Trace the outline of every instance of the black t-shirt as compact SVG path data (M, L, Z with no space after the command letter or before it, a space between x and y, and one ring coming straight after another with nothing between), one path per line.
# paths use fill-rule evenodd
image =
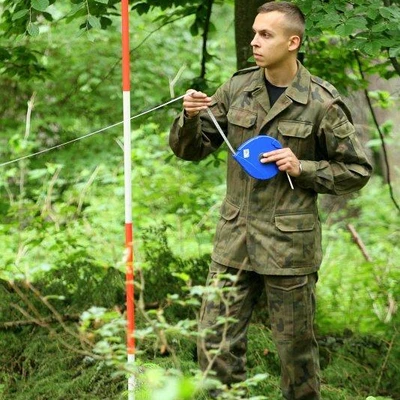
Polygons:
M279 87L272 84L265 78L265 81L269 97L270 103L271 108L273 105L284 92L285 92L286 88L287 87Z

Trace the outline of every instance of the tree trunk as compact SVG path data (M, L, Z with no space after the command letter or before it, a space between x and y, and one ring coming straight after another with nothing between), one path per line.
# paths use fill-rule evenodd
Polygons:
M267 0L235 0L235 35L236 45L237 67L239 69L248 67L254 65L254 63L248 61L252 54L250 43L253 37L252 27L257 11L258 7L267 2Z

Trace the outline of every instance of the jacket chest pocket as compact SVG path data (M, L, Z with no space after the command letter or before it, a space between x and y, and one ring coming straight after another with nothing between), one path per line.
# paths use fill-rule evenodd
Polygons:
M255 112L248 110L231 107L228 112L227 117L229 123L228 126L228 138L233 147L236 149L246 140L254 136L255 134L254 130L255 128L257 116Z
M282 120L278 122L278 130L280 134L283 137L282 144L283 147L288 147L299 157L306 159L314 159L315 147L314 141L312 140L313 124L309 122L304 121L288 120Z

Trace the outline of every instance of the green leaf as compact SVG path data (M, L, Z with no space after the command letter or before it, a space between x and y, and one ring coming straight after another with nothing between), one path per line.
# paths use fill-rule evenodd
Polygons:
M12 20L13 21L14 21L23 17L29 13L29 10L28 9L24 9L19 11L14 14L13 13Z
M106 28L112 25L112 20L109 18L103 16L100 18L101 28L104 29L108 29Z
M324 29L333 28L341 24L341 16L337 14L332 14L334 15L328 15L324 17L321 18L319 22L316 23L316 26Z
M342 36L348 36L358 31L363 30L367 27L367 21L365 18L361 17L353 17L355 18L350 18L342 24L337 27L335 31L336 31L336 33Z
M362 17L353 17L355 18L351 18L346 22L350 25L353 26L355 30L361 29L365 29L367 26L367 22L366 18Z
M382 22L378 23L373 26L372 27L371 31L375 33L383 32L387 31L387 23L385 22Z
M183 272L181 273L174 273L172 274L173 276L178 278L182 280L186 283L188 283L190 280L190 276L187 274Z
M389 55L391 58L395 58L400 56L400 47L394 47L389 49Z
M150 4L145 3L147 2L142 2L133 6L132 10L136 10L140 16L146 13L150 10Z
M366 43L365 42L364 46L360 47L360 50L364 52L368 55L373 57L376 56L380 55L381 51L381 43L378 41L371 41Z
M344 2L340 3L340 2L335 3L334 5L335 9L343 13L344 12L348 9L347 4ZM330 15L334 15L334 11L332 9L329 13Z
M379 14L379 9L375 8L369 8L371 9L367 9L366 12L367 17L373 20L376 20Z
M348 36L352 34L353 33L353 29L352 27L345 24L340 24L342 25L337 26L335 30L335 33L341 36Z
M89 15L88 18L88 23L89 23L91 27L99 29L101 29L101 24L99 18L95 17L97 16Z
M387 19L396 19L400 18L400 11L398 7L394 5L391 5L393 6L380 8L379 13L380 11L381 16Z
M199 33L199 27L197 21L196 21L191 25L190 30L190 32L192 36L197 36Z
M31 3L32 8L39 11L45 11L49 5L49 0L32 0Z
M33 37L35 37L39 35L40 31L38 26L32 23L29 23L27 29L28 34Z
M83 9L84 7L84 3L76 3L78 4L74 4L71 9L69 13L70 17L71 16L75 14L79 11Z
M96 2L104 4L108 4L108 1L110 0L95 0Z
M380 15L385 18L390 18L392 15L389 9L387 8L381 8L379 11Z

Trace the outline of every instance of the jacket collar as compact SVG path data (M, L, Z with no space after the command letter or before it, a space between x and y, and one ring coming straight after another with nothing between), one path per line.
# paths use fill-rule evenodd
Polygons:
M307 69L297 60L298 70L296 76L286 90L285 94L294 101L303 104L307 104L310 88L311 79L311 75ZM244 88L244 91L250 92L254 92L261 89L265 87L264 74L264 69L260 68L256 73L256 79L252 80L248 86Z
M307 104L310 90L311 79L311 75L307 69L298 61L298 70L296 75L294 79L285 92L288 97L297 102L303 104Z

